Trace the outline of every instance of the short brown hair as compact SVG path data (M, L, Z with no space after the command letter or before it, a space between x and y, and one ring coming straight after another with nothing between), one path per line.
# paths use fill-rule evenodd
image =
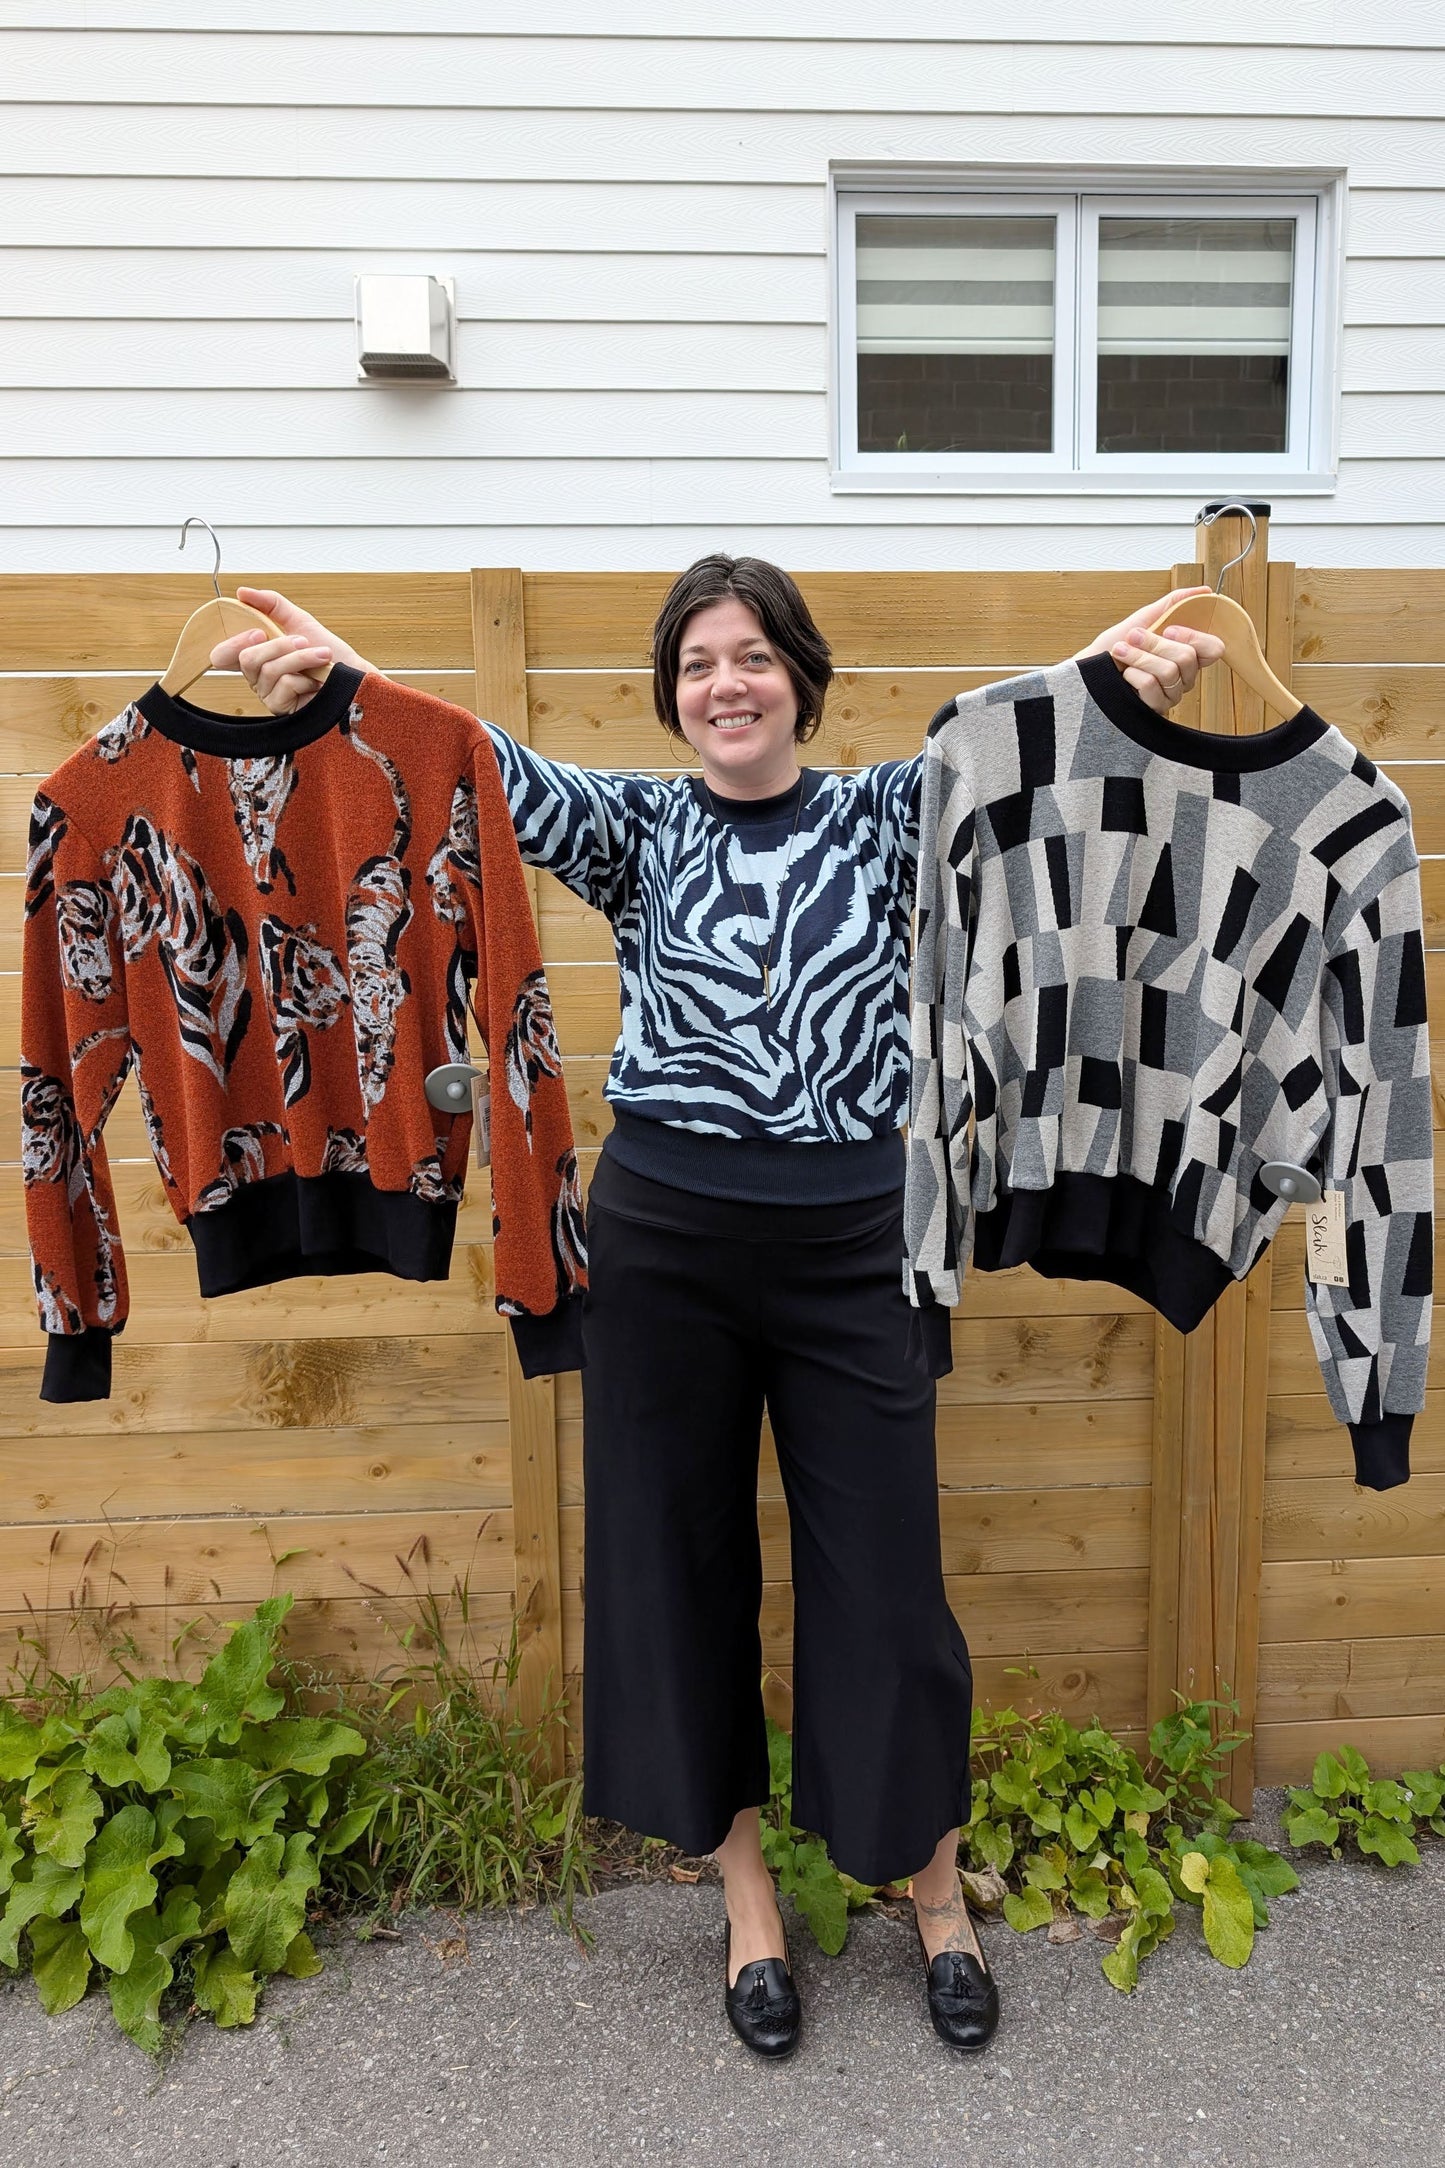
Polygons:
M682 636L689 619L698 611L727 598L736 598L755 613L769 642L778 649L798 698L796 742L808 742L821 726L825 697L833 675L830 647L817 628L796 582L782 569L766 560L715 553L698 559L675 580L664 600L653 628L653 694L656 713L671 736L680 731L675 695Z

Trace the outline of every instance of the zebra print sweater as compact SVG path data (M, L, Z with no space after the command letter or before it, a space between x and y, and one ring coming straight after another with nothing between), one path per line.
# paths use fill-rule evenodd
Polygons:
M888 763L850 774L808 769L793 790L771 801L710 800L698 778L586 769L545 758L489 724L523 860L550 871L610 921L620 971L622 1019L605 1090L616 1120L606 1149L637 1173L704 1193L784 1203L878 1195L903 1183L900 1128L907 1114L909 965L920 759ZM761 961L771 945L771 1000L765 998Z
M1140 701L1105 655L964 694L934 718L924 757L904 1285L918 1306L957 1303L968 1255L983 1270L1028 1263L1043 1274L1107 1280L1142 1295L1184 1332L1260 1258L1288 1208L1263 1177L1270 1162L1304 1166L1343 1201L1345 1285L1306 1283L1307 1314L1330 1403L1352 1434L1358 1480L1381 1490L1407 1479L1409 1432L1425 1392L1433 1265L1432 1121L1420 888L1407 804L1397 787L1309 708L1258 737L1211 737L1162 719Z
M341 667L298 715L258 722L214 716L153 687L47 779L34 803L27 882L22 997L22 1156L36 1296L49 1343L42 1398L103 1399L110 1389L112 1339L127 1322L127 1277L102 1131L131 1067L167 1202L194 1242L201 1292L210 1296L301 1275L381 1270L412 1280L447 1277L472 1117L437 1113L423 1093L428 1070L466 1057L469 1002L491 1052L495 1291L527 1375L578 1365L585 1248L573 1139L548 993L498 767L486 732L462 709Z

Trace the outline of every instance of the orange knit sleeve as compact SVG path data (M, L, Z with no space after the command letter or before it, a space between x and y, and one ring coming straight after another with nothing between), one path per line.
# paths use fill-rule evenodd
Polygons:
M132 1047L112 894L97 855L62 806L41 793L32 814L25 906L21 1023L22 1159L28 1230L40 1320L50 1339L40 1397L57 1402L106 1398L110 1389L112 1336L126 1323L128 1294L113 1191L101 1132L131 1064Z

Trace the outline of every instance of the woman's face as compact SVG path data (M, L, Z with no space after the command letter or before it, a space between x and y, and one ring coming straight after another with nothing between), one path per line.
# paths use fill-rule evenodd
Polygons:
M692 614L682 630L675 698L682 733L698 752L708 784L733 797L765 797L788 789L798 773L795 733L799 702L785 664L752 609L734 597L727 597Z

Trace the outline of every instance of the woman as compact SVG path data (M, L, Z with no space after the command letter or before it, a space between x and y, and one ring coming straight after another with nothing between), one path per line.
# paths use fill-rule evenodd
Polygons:
M622 1025L606 1091L615 1117L588 1198L592 1285L584 1320L584 1460L586 1487L585 1807L719 1859L726 1898L725 2006L736 2031L760 2054L788 2053L801 2019L775 1893L760 1850L758 1807L768 1794L758 1618L762 1579L755 1514L760 1424L768 1408L790 1513L794 1599L794 1815L826 1839L838 1867L868 1884L910 1876L933 2023L951 2045L983 2047L999 2011L957 1877L957 1834L969 1811L970 1661L944 1595L937 1506L933 1378L948 1367L947 1348L927 1347L901 1288L903 1148L909 1074L907 998L920 758L841 775L799 767L798 750L818 729L832 672L828 649L790 576L764 561L714 555L697 561L672 585L654 628L654 706L671 739L699 763L696 777L594 772L544 759L490 725L524 861L548 868L611 920L621 969ZM241 590L286 636L243 635L215 650L217 667L240 667L272 710L288 713L312 696L334 659L365 669L356 653L275 592ZM1130 683L1160 713L1177 704L1221 643L1195 631L1157 637L1144 629L1180 591L1110 628L1086 653L1111 649Z

